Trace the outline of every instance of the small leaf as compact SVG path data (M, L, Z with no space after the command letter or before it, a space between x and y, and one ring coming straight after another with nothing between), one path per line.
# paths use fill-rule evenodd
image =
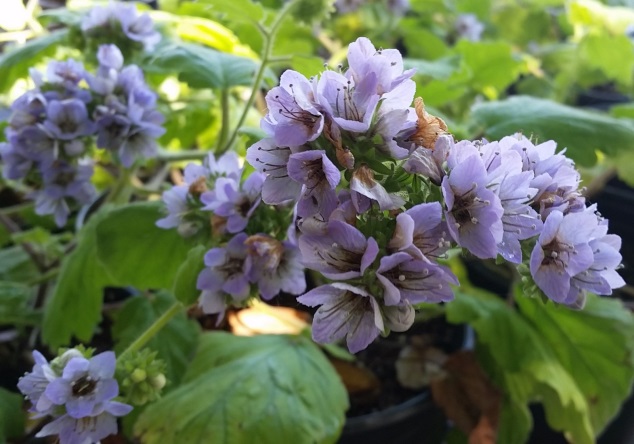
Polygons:
M112 277L115 284L119 286L132 286L142 289L167 289L172 288L176 274L186 258L192 243L184 239L174 230L165 230L156 226L156 221L162 217L162 204L157 202L149 203L134 203L111 211L96 226L97 248L97 256Z
M15 282L4 282L0 281L0 325L13 325L18 326L25 325L36 325L39 319L39 315L30 308L30 300L33 295L33 290L28 286Z
M449 56L443 58L431 61L427 60L413 59L404 59L404 64L406 69L416 69L416 75L419 75L441 80L449 78L453 73L457 71L460 65L460 56Z
M178 300L185 305L189 305L197 301L200 294L200 290L198 290L196 285L198 276L205 267L204 260L204 255L208 249L204 246L200 245L195 247L188 253L187 258L179 268L176 275L172 292Z
M19 394L10 392L0 386L0 443L4 443L9 438L19 438L24 435L25 427L25 414L22 408L23 397Z
M338 376L317 346L306 338L300 336L268 335L249 337L237 337L221 331L201 336L197 354L192 362L181 386L145 410L136 424L135 433L147 444L159 443L163 444L199 442L201 436L211 442L222 442L227 444L335 443L344 421L344 412L348 405L345 391Z
M198 337L199 327L195 322L187 319L185 313L180 313L170 320L152 340L148 342L147 347L157 352L159 358L163 359L167 366L167 377L172 386L177 385L183 376L190 360L194 353ZM114 350L119 354L145 331L159 317L176 301L173 297L165 293L160 293L150 298L139 296L130 298L116 315L112 329L112 335L116 342Z
M59 30L45 36L34 39L15 49L5 49L4 53L0 58L0 92L7 91L17 79L28 75L28 70L39 60L56 49L56 46L63 42L68 37L68 30Z
M596 161L595 150L600 150L610 154L629 149L634 138L634 121L627 119L617 119L607 115L583 110L556 103L548 100L522 96L516 96L502 101L484 103L476 105L473 109L473 117L482 124L487 138L498 139L516 132L522 132L526 135L535 137L538 141L555 140L561 149L567 148L566 154L583 165L593 165Z
M229 1L223 0L200 0L200 3L211 6L212 11L220 15L229 20L238 22L242 21L257 22L263 18L264 12L262 5L249 0L233 0Z
M210 48L194 44L179 42L171 42L157 48L143 63L144 67L147 71L168 74L178 74L179 79L193 88L201 88L224 89L236 86L246 86L251 84L258 66L254 60L220 52Z

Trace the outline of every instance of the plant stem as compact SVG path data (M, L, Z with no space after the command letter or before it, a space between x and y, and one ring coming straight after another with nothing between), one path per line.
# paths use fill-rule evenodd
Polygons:
M26 209L32 208L35 204L32 202L24 202L19 204L8 207L0 208L0 214L5 215L11 215L19 212Z
M173 152L163 151L158 154L157 158L164 161L169 162L175 162L193 160L201 160L205 158L210 153L207 151L191 151Z
M130 197L132 189L131 179L135 172L135 168L125 168L121 170L121 174L110 191L106 199L106 203L121 204L127 203Z
M221 126L220 133L218 139L216 151L217 154L221 154L228 148L225 145L229 132L230 119L229 98L229 92L227 88L224 88L221 93Z
M135 352L139 350L144 346L177 314L181 312L183 305L181 302L177 301L169 308L144 332L118 356L118 360L122 358L127 354Z
M30 286L43 283L48 281L52 279L58 275L61 269L57 268L53 268L43 273L35 278L26 283Z
M19 244L23 250L27 253L36 266L40 272L45 272L47 268L44 258L40 254L30 243L26 242L20 242ZM5 214L0 214L0 223L5 226L8 231L13 234L21 231L20 225L18 225Z
M231 148L250 110L253 105L263 79L266 68L271 61L273 45L276 34L284 19L290 10L294 7L296 2L292 1L286 3L268 30L258 22L258 27L263 37L264 43L260 66L257 73L249 98L239 119L238 122L227 143L220 152L225 152Z

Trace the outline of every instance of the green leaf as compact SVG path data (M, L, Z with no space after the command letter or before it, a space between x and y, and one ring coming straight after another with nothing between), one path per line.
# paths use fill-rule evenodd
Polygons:
M201 337L197 354L187 372L183 385L146 409L135 426L135 433L140 436L143 443L152 444L157 443L168 444L200 441L201 435L210 441L228 444L335 443L344 421L344 412L348 406L346 392L337 374L317 346L308 339L301 336L268 335L251 337L237 337L223 332L207 333Z
M95 328L101 318L101 311L103 300L103 288L111 282L106 270L99 261L97 255L97 238L96 229L100 221L108 215L107 209L103 208L94 215L83 228L78 235L76 248L63 260L58 280L54 290L45 307L42 331L43 342L54 348L69 344L73 336L84 342L88 342L92 337Z
M468 294L460 293L453 302L447 305L448 321L456 323L468 323L477 331L479 343L483 347L488 358L485 363L494 380L503 390L506 396L502 417L508 420L503 429L512 425L519 427L517 431L503 430L506 439L505 444L524 443L527 438L526 434L529 430L526 426L527 404L538 400L543 403L548 422L554 429L564 431L572 442L579 444L594 444L594 432L591 424L588 404L576 382L557 358L550 345L529 322L496 296L470 290ZM524 436L520 435L519 430L525 431Z
M546 305L537 300L518 296L517 301L522 313L553 349L559 361L572 376L588 402L590 417L595 433L599 433L618 411L622 403L630 392L634 378L634 317L619 301L590 295L583 310L576 311L550 303Z
M25 282L39 275L39 271L28 255L21 246L13 246L0 250L0 280L7 281Z
M540 141L554 139L560 148L567 148L566 154L581 164L590 166L596 162L595 149L611 154L624 150L631 149L634 138L634 121L626 119L618 119L602 114L579 109L556 103L552 101L524 96L516 96L502 101L478 104L472 109L473 117L482 124L487 138L498 139L519 131Z
M404 59L404 64L406 69L416 69L416 75L426 76L435 79L448 79L453 73L457 71L460 65L460 56L450 56L431 61L427 60L411 59Z
M211 6L212 11L220 15L229 20L238 22L242 21L257 22L263 18L264 12L262 5L249 0L233 0L229 1L223 0L200 0L199 3Z
M30 308L30 300L33 295L33 291L29 286L15 282L4 282L0 281L0 325L36 325L39 319L39 315Z
M208 249L204 245L199 245L190 250L185 261L179 268L176 275L172 291L176 298L185 305L189 305L196 302L200 294L200 290L198 290L196 285L198 276L205 267L204 260L204 255Z
M481 92L491 99L494 99L514 81L519 77L524 66L522 62L513 56L511 45L505 42L473 42L462 39L455 47L456 51L463 56L464 63L469 67L471 74L470 86L474 89Z
M28 75L28 69L34 66L35 63L40 60L46 55L50 54L56 50L56 46L63 42L68 37L68 30L59 30L45 36L34 39L21 46L14 49L5 49L5 53L0 58L0 92L7 91L17 79Z
M193 88L201 88L224 89L236 86L246 86L251 84L258 66L254 60L220 52L210 48L194 44L178 42L171 42L157 48L144 62L143 66L147 71L168 74L178 74L179 79Z
M158 357L164 360L167 366L167 377L172 386L177 385L183 376L190 360L194 353L198 338L199 328L195 322L188 319L184 313L180 313L172 318L163 329L145 346L159 353ZM120 311L116 314L112 328L112 334L115 341L115 352L119 354L145 331L159 317L176 301L170 294L160 293L147 298L140 296L129 298Z
M161 202L131 204L111 211L96 226L97 246L97 256L116 284L120 286L130 285L142 289L167 289L172 288L177 271L185 260L192 243L184 239L174 230L165 230L156 226L156 221L164 216Z
M584 37L579 44L579 51L583 61L590 67L600 70L606 76L608 80L614 80L624 85L628 86L632 85L634 66L634 51L632 47L632 43L625 34L616 36L604 34L600 35L591 34Z
M24 436L25 426L25 414L22 405L23 399L20 394L10 392L0 386L0 443L4 443L9 438L18 438Z

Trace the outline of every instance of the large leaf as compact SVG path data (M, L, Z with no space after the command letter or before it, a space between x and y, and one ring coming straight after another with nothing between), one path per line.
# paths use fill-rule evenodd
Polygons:
M201 336L198 352L187 373L183 385L146 409L135 426L135 431L144 443L151 444L193 443L201 440L229 444L334 443L339 435L347 406L347 395L339 378L318 347L307 338L299 336L271 336L237 337L221 331Z
M138 203L115 209L107 214L96 227L97 247L98 258L111 275L117 285L122 286L130 285L142 289L171 289L177 272L185 260L192 243L184 239L174 230L161 229L156 226L156 221L163 216L161 202L152 203Z
M227 19L238 22L241 21L257 22L263 18L264 12L262 5L249 0L233 0L229 1L225 0L200 0L200 3L211 6L213 12L218 14Z
M210 48L194 44L179 42L171 42L157 48L147 59L143 65L146 70L153 72L178 74L179 79L194 88L202 88L223 89L239 85L243 86L251 84L258 66L254 60L220 52Z
M575 311L552 304L545 305L538 300L522 297L517 298L522 313L530 320L534 327L551 346L562 365L572 375L588 402L590 416L595 433L599 433L618 411L622 403L630 392L634 375L634 317L619 301L602 298L593 295L588 298L585 308L581 311Z
M25 420L24 410L22 408L23 397L19 394L10 392L0 386L0 443L6 443L8 438L19 438L24 434Z
M548 422L555 429L564 431L575 444L590 444L594 442L594 433L590 421L588 404L576 381L558 359L546 339L540 336L530 323L496 296L471 291L467 294L461 293L452 303L447 305L447 315L450 322L469 323L477 332L479 342L484 350L484 363L494 379L506 395L500 424L499 441L508 444L523 443L527 438L528 403L540 400L544 405ZM525 431L523 437L519 430Z
M585 63L590 67L600 70L610 81L614 80L624 85L628 86L632 85L634 65L634 53L630 39L625 34L616 36L608 35L593 35L586 35L579 44L579 52Z
M611 154L634 148L634 121L627 119L617 119L607 115L583 110L556 103L548 100L524 96L516 96L505 100L480 104L473 107L473 117L483 125L485 136L492 139L498 139L519 131L543 141L550 139L555 140L561 148L567 147L566 154L583 165L592 165L596 160L595 149Z
M198 337L199 327L195 322L187 319L185 313L180 313L172 318L150 342L148 342L147 347L157 352L159 357L165 361L167 366L167 377L171 384L177 384L183 376L190 360L194 353ZM159 317L176 301L167 293L160 293L150 298L139 296L129 299L117 314L112 329L112 335L116 342L114 351L120 353L135 340Z
M405 68L410 69L416 69L416 74L436 79L447 79L456 71L457 71L460 65L460 56L448 56L435 60L405 59L404 62Z
M68 344L73 336L82 341L86 342L90 340L101 317L101 309L103 301L103 288L111 282L106 270L97 258L97 247L96 228L101 219L107 216L108 211L104 208L91 218L78 235L76 248L63 260L58 280L54 290L45 307L42 333L43 341L53 348Z
M55 46L62 42L67 38L68 30L59 30L45 36L36 38L17 48L12 50L7 50L0 58L0 92L5 91L20 77L26 77L30 68L45 55L56 49Z

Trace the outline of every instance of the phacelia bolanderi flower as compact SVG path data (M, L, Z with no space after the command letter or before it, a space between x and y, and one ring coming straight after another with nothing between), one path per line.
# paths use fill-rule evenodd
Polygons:
M18 388L33 404L32 410L36 417L50 415L57 417L41 429L36 436L41 437L58 434L60 444L79 444L96 443L108 436L117 432L116 418L128 414L133 407L113 400L120 394L118 384L114 377L116 359L113 352L105 352L86 359L80 350L70 349L50 363L38 352L34 352L35 365L32 372L25 375L18 383Z

